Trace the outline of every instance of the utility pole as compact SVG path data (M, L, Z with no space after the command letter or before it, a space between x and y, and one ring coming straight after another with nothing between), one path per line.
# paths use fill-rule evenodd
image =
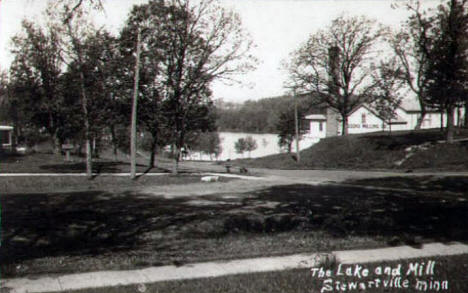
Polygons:
M137 108L138 92L139 78L139 74L141 47L141 33L138 27L137 39L136 58L135 67L134 84L132 105L131 130L131 140L130 144L131 152L131 179L136 179L136 139L137 131L136 127L137 121Z
M298 116L297 97L296 92L294 89L293 93L295 117L295 131L296 149L296 154L297 162L300 162L300 158L299 139L299 125Z

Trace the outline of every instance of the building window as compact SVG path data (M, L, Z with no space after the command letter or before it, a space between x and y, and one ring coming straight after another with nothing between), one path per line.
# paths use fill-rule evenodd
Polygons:
M366 124L366 115L364 112L361 117L361 124Z
M319 122L319 131L322 132L323 130L323 122Z

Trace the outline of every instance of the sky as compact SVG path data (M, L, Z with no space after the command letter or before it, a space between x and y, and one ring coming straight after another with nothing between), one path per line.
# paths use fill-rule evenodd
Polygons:
M244 28L251 36L256 46L251 52L260 60L256 70L237 77L239 84L226 84L217 81L212 86L214 98L232 102L239 102L283 95L288 91L283 87L288 75L281 65L311 34L329 25L334 18L341 15L364 15L383 24L396 28L408 17L408 13L403 9L392 9L391 5L396 0L219 0L222 5L237 12L240 16ZM13 35L21 30L21 20L25 18L35 21L41 21L41 12L46 6L46 0L0 0L0 69L7 69L13 58L9 52L11 47L10 40ZM147 2L144 0L104 0L105 12L94 21L99 25L104 25L116 34L124 22L131 8L135 4ZM424 0L425 5L434 5L441 2L438 0Z

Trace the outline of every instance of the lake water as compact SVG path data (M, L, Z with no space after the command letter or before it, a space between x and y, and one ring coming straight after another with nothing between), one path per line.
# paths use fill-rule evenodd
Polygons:
M219 134L221 142L222 152L217 158L210 158L209 155L197 153L192 153L189 159L198 160L222 160L244 158L254 158L276 154L287 151L281 149L278 144L278 134L263 134L247 133L225 132L220 132ZM249 152L245 152L242 154L237 153L234 146L239 139L248 137L249 135L257 142L257 148L249 154ZM313 139L305 137L300 141L300 149L308 148L318 141L318 139ZM295 143L293 143L293 151L295 151Z

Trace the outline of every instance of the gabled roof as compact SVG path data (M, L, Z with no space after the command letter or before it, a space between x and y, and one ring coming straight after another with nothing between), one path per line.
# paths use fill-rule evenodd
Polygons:
M420 107L419 103L416 98L412 98L410 99L406 98L405 100L404 98L399 106L399 108L405 111L406 112L418 112L420 111Z
M412 98L404 98L399 106L399 108L408 113L418 113L422 110L421 109L419 102L416 97L412 97ZM437 113L441 112L436 109L432 108L428 105L426 108L427 113Z
M401 117L397 114L396 113L396 117L392 118L391 121L388 122L391 124L407 124L408 122L406 121Z

